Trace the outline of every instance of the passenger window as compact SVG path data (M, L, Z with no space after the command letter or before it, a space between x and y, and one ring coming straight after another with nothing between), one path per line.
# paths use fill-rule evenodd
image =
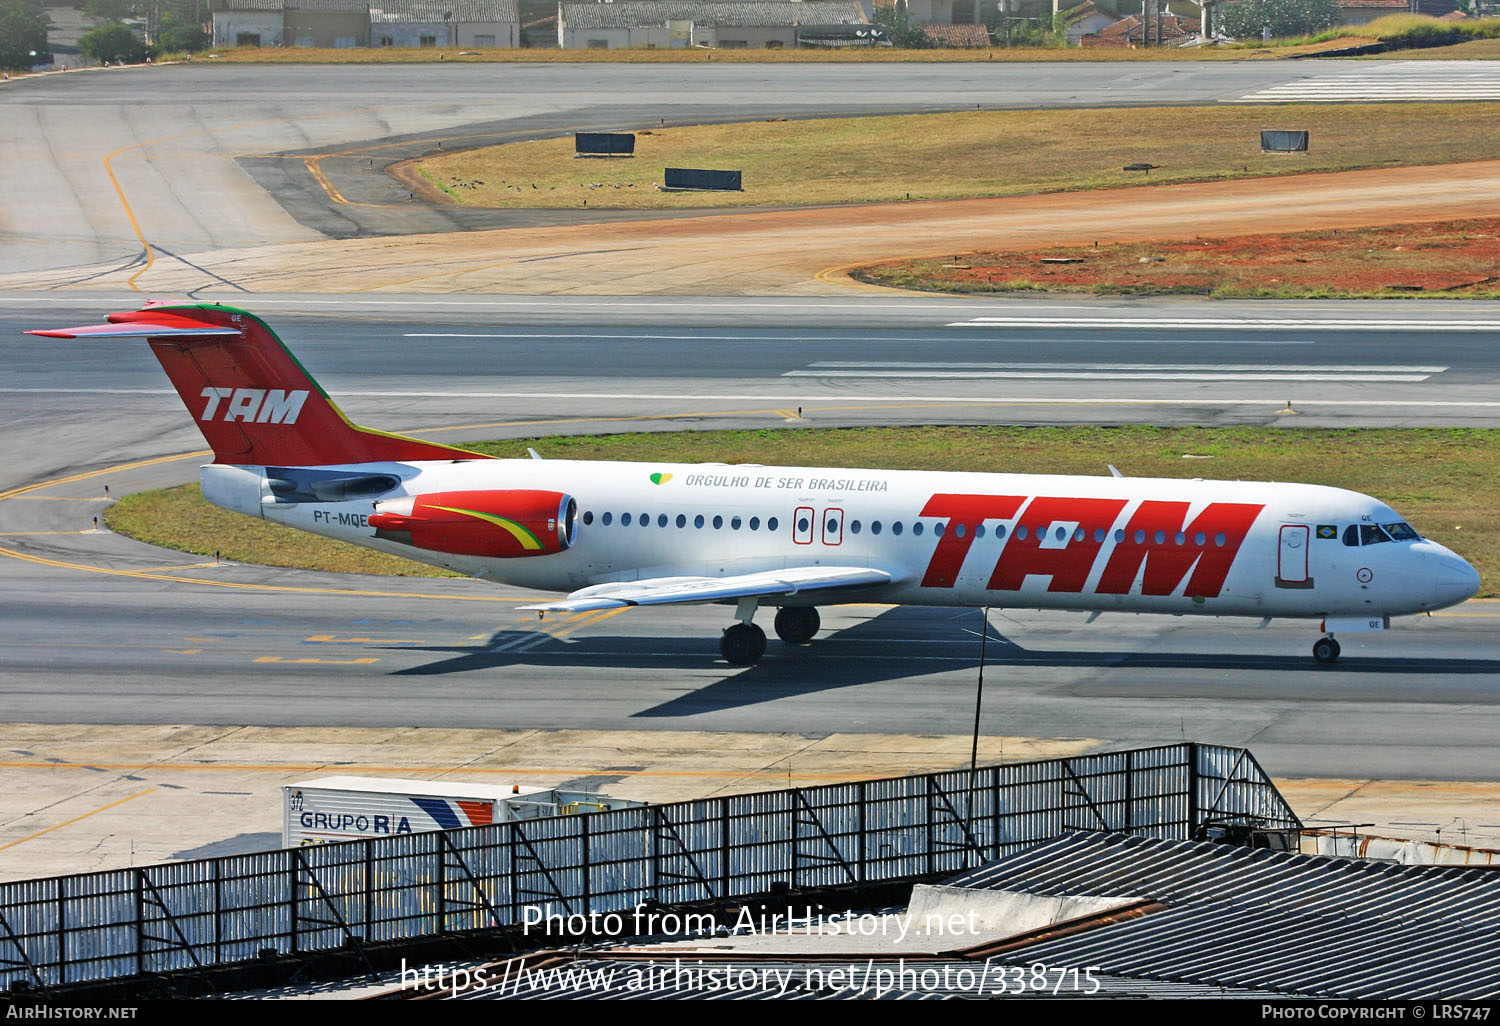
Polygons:
M701 529L705 523L705 519L703 515L700 514L695 516L694 523L695 528Z
M955 536L961 539L966 537L967 532L966 525L961 523L955 526Z
M659 514L657 522L659 527L664 528L668 526L669 520L668 516L665 514Z
M741 517L736 516L731 519L730 523L731 529L737 531L741 529L742 523Z
M1214 537L1214 545L1221 548L1227 544L1227 536L1222 532L1217 532Z
M975 527L974 533L976 539L985 537L985 529L982 523Z
M582 519L583 525L591 525L594 520L594 515L592 511L585 511Z
M1114 533L1114 540L1117 544L1122 543L1125 539L1125 533L1123 529L1117 529Z
M924 531L924 524L920 521L916 521L913 526L912 531L913 536L921 536Z
M629 512L621 514L620 522L622 526L630 526L632 522L632 516Z
M774 532L778 529L779 523L778 518L774 517L770 517L766 523L767 530Z
M893 536L900 536L903 532L903 526L902 522L898 521L893 523L891 528Z
M806 532L810 529L810 525L808 519L804 517L798 520L797 527L798 532Z
M713 519L712 523L715 530L721 529L723 525L723 517L720 515L716 515Z
M749 526L750 530L755 531L759 530L760 522L758 517L752 517L749 521Z
M849 529L851 534L859 534L861 530L861 522L857 520L853 520L849 522Z
M1017 525L1015 533L1017 540L1025 540L1028 536L1028 529L1023 525Z
M1005 525L1001 524L995 528L995 538L1003 540L1007 534L1007 529Z
M938 522L933 527L934 535L941 538L945 532L945 524L942 522Z
M872 522L871 527L871 531L873 535L880 535L883 526L879 520Z
M609 526L612 521L612 512L605 512L601 518L602 525Z

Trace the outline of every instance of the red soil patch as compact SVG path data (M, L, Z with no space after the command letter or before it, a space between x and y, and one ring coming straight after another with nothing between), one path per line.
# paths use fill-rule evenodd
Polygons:
M949 291L1043 290L1234 295L1295 295L1390 294L1495 295L1500 289L1500 218L1362 229L1109 245L1089 248L1069 247L1014 253L976 253L948 263L929 260L874 266L855 276L874 283Z

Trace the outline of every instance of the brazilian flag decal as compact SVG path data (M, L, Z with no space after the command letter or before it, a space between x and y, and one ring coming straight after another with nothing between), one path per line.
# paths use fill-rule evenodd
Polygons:
M1337 537L1337 529L1336 525L1318 525L1316 529L1316 537L1320 539L1333 539Z

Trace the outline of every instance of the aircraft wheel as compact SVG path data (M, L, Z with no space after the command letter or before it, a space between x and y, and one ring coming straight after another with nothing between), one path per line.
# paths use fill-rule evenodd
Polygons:
M777 635L782 641L792 644L803 644L812 640L820 626L820 616L816 607L784 607L779 609L775 617L774 628Z
M724 659L732 665L741 666L753 665L759 661L767 648L767 639L762 629L753 624L737 623L725 629L721 637L721 653Z
M1329 664L1336 662L1339 658L1341 651L1339 643L1331 637L1325 637L1318 640L1313 647L1313 654L1316 661L1320 663Z

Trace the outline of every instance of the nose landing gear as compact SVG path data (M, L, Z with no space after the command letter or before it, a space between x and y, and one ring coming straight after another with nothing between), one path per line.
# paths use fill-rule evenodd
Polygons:
M1313 647L1313 656L1318 663L1325 664L1331 664L1338 661L1341 651L1341 647L1331 634L1317 640Z

